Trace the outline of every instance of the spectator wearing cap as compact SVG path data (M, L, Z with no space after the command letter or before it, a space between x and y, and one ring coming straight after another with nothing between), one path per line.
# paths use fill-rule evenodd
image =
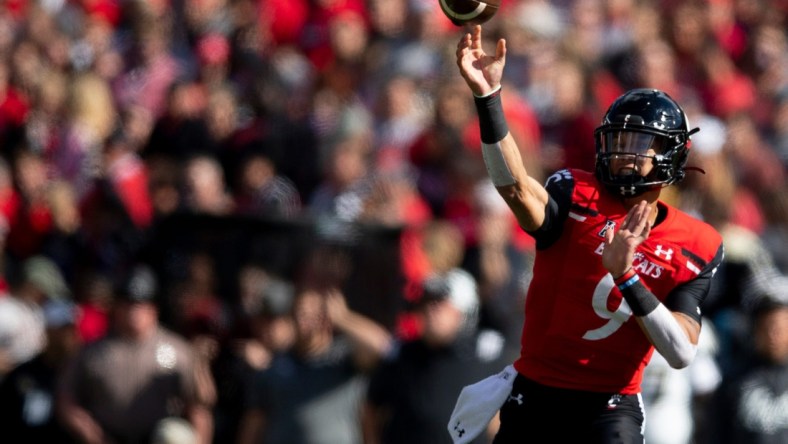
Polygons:
M758 299L750 313L752 346L750 359L740 373L730 375L721 385L711 406L717 410L712 413L714 429L710 435L708 443L723 444L748 443L755 444L775 444L788 442L788 293L784 285L774 294L767 294Z
M389 352L391 341L389 333L379 324L348 307L343 294L337 289L320 289L305 287L296 292L292 307L296 333L295 342L288 352L275 355L268 369L254 374L246 391L248 398L239 433L239 444L263 442L270 444L288 444L292 443L311 444L358 444L363 443L358 413L362 402L366 382L365 373L380 358Z
M41 307L47 300L70 297L71 293L58 266L51 260L43 256L35 256L22 263L21 278L11 290L10 297L0 298L0 377L18 365L31 359L43 349L46 342L44 314Z
M237 432L245 409L244 400L247 389L246 382L256 372L269 368L274 358L289 351L295 339L295 329L292 314L292 306L294 295L294 287L291 282L279 277L269 275L257 266L249 266L244 271L243 275L239 280L245 288L245 305L242 316L243 330L232 335L225 347L222 347L212 366L217 385L223 388L218 394L214 417L216 422L215 442L237 443Z
M291 348L295 340L295 328L292 313L294 290L292 283L276 278L266 284L262 291L262 299L258 312L251 318L251 331L254 343L258 345L257 352L253 352L247 348L246 360L250 367L260 370L268 367L272 358L277 354L285 352Z
M187 420L198 438L196 442L202 444L211 443L213 431L212 407L216 396L212 377L205 364L183 337L161 326L158 320L157 299L158 288L155 276L147 266L138 266L115 292L115 301L111 315L110 333L99 341L89 344L72 361L66 371L61 390L58 395L60 419L82 442L93 443L113 442L118 443L138 443L149 442L161 421L173 417Z
M423 330L420 338L401 345L396 356L381 365L371 376L363 418L366 443L389 443L430 444L451 443L451 438L446 429L446 424L452 413L458 395L464 386L498 371L505 365L501 356L503 337L496 332L477 329L479 301L476 283L472 276L461 268L455 268L443 274L430 276L425 282L423 294L419 301L420 312L423 320ZM485 442L483 433L475 442Z
M74 303L60 298L44 302L43 311L46 327L46 346L37 356L13 369L0 384L0 415L3 419L4 433L32 442L62 443L66 444L74 442L71 436L56 419L54 402L57 382L67 362L81 346L77 326L78 308Z

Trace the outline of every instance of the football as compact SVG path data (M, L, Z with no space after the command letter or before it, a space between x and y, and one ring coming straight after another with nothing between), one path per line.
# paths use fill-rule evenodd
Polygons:
M439 0L441 9L448 18L457 26L481 24L489 20L495 15L498 10L501 0Z

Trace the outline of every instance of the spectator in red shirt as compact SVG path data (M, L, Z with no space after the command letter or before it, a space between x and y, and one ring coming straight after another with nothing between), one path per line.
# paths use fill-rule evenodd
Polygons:
M141 229L147 228L151 222L153 213L152 204L148 188L148 176L147 167L137 153L128 145L122 131L112 136L105 147L104 158L104 165L106 178L112 186L135 225Z
M22 150L16 156L14 167L17 188L20 194L21 201L18 210L10 221L7 251L16 257L21 258L27 257L39 251L46 236L52 229L52 218L48 200L48 182L46 166L42 158L33 152Z
M11 74L7 62L0 64L0 142L4 150L8 155L9 148L13 148L21 138L22 128L28 113L29 107L27 98L18 90L12 85L10 78Z

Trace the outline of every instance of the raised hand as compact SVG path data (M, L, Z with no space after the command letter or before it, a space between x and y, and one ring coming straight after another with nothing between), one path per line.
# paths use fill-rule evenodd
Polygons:
M348 317L350 310L348 307L344 296L340 290L336 288L331 288L326 290L324 294L328 316L332 323L336 324L340 323Z
M475 95L482 96L487 94L500 85L506 56L506 43L504 39L497 40L495 56L487 55L482 48L481 25L475 25L470 32L465 34L460 40L457 46L456 57L460 73Z
M611 229L607 230L605 234L606 244L602 256L603 265L615 279L624 274L631 267L637 247L649 237L651 226L650 216L652 209L645 200L631 208L621 225L615 232Z

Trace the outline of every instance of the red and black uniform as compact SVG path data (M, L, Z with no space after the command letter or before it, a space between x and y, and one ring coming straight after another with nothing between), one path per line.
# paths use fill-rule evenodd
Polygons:
M513 413L506 406L530 404L533 409L549 414L549 402L574 403L579 415L590 415L589 421L594 421L593 409L580 408L581 404L601 404L600 409L613 411L621 404L629 404L642 419L633 423L637 434L643 423L639 395L643 370L655 350L635 319L608 271L603 266L601 257L607 229L618 229L629 210L617 197L607 193L591 173L578 170L562 170L547 179L546 186L550 197L543 226L531 233L538 242L533 277L526 300L524 326L521 339L521 355L514 365L519 373L510 401L524 391L525 403L506 402L502 411L502 420ZM722 259L723 252L721 237L712 227L664 203L658 202L660 215L647 240L638 247L632 266L647 288L670 310L685 313L700 322L700 305L710 288L711 279ZM529 414L536 423L540 415ZM599 442L610 442L603 437Z

